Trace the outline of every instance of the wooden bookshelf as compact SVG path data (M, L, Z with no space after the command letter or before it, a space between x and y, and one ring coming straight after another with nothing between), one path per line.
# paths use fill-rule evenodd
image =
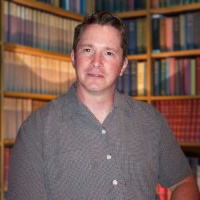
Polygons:
M118 16L124 19L131 18L146 18L146 26L147 34L146 38L147 44L146 54L130 55L128 57L129 60L139 60L147 62L147 96L134 96L135 99L146 102L152 105L155 101L168 100L189 100L200 99L200 95L158 96L152 95L152 59L158 59L172 57L182 58L190 56L194 57L196 56L200 56L200 49L190 50L186 50L166 52L156 53L152 53L152 31L152 15L157 14L171 15L181 13L192 11L200 11L200 3L196 3L184 5L167 7L163 8L151 8L150 1L146 0L146 9L142 10L131 11L119 13L116 13ZM0 25L1 29L0 34L0 135L0 172L0 200L3 200L3 194L7 189L7 187L3 185L3 169L4 163L3 159L4 147L11 147L14 145L15 139L8 140L4 139L3 108L3 101L4 97L17 98L27 99L42 100L48 101L52 99L57 97L56 95L31 93L23 92L5 91L3 85L3 52L4 50L40 56L62 60L71 61L70 55L40 49L17 44L5 43L3 39L3 2L6 0L0 0ZM79 21L83 21L83 16L79 14L75 13L44 3L33 0L13 0L11 1L21 5L26 6L46 12L59 16L73 20ZM180 142L181 148L186 152L193 153L196 155L200 156L200 142Z
M2 143L4 139L3 136L4 136L3 131L3 96L3 69L2 71L3 65L3 50L4 46L3 37L3 30L2 32L3 26L3 0L0 0L0 29L1 27L0 36L0 199L2 200L4 195L4 189L3 191L4 183L3 185L4 170L4 144Z
M40 94L32 93L18 92L4 91L4 97L20 98L22 98L29 99L27 98L38 100L42 100L49 101L57 97L56 95Z
M64 17L72 19L79 21L81 21L83 20L83 16L79 14L64 10L64 9L56 7L53 6L42 2L40 2L33 0L13 0L11 1L25 6L26 6L37 9L47 12Z
M51 58L64 60L69 61L71 62L71 58L70 55L66 55L68 54L54 52L40 49L26 46L17 44L5 43L4 46L4 50L16 52L20 52L21 53L34 55L39 56L47 57Z

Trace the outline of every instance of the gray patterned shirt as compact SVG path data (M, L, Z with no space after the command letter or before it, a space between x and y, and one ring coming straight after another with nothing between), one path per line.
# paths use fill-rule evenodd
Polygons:
M20 128L12 153L9 177L8 196L8 200L154 200L158 199L156 192L156 186L158 182L164 186L171 186L191 174L191 170L184 155L181 150L172 132L163 116L152 106L146 103L135 100L128 96L115 92L114 104L113 109L102 124L94 116L78 99L76 93L75 87L73 84L69 91L64 95L55 99L30 115Z

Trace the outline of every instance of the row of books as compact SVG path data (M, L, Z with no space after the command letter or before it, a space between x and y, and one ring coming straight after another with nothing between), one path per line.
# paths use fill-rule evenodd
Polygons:
M89 11L93 11L94 9L99 10L106 10L112 12L123 12L133 10L138 10L145 9L146 7L146 0L38 0L38 1L54 5L54 6L63 8L63 9L78 13L83 14L83 15L89 12ZM89 7L91 8L91 4L93 9L89 9L87 8Z
M194 99L192 100L164 100L156 101L154 102L154 106L164 115L167 120L169 125L173 131L178 141L185 142L200 142L200 99Z
M200 11L195 11L197 12L192 12L186 13L173 16L166 16L158 14L152 16L152 48L153 52L157 53L158 52L168 51L185 50L192 49L196 49L200 48Z
M119 77L116 84L116 89L121 92L132 96L145 96L147 93L147 70L146 61L137 61L133 60L135 61L129 61L129 63L124 73L124 75Z
M43 101L30 99L12 98L6 97L4 99L4 123L4 138L7 139L15 139L18 131L23 121L35 110L47 103L47 101Z
M156 95L190 95L199 95L200 93L200 57L192 58L175 58L171 57L169 58L157 59L153 60L153 68L152 72L153 78L153 94Z
M4 80L4 90L7 91L25 92L32 93L46 94L59 95L65 93L72 83L76 78L75 71L70 61L56 59L28 54L18 52L8 51L4 51L4 61L3 66L4 76L3 74Z
M45 12L28 7L17 4L13 2L4 1L4 41L6 42L19 44L51 51L62 53L70 53L72 48L73 36L75 27L79 22L74 20L65 18Z
M146 33L147 35L146 26L146 18L135 18L133 19L124 19L124 21L126 25L128 32L128 54L141 54L146 53L147 42L146 37L147 39Z
M94 6L95 1L93 0L39 0L37 1L41 2L53 5L53 6L62 8L68 11L70 11L84 15L85 14L93 10L93 9L87 9L90 8L92 4L94 9Z
M196 3L200 2L200 0L151 0L151 7L154 8L159 8L173 6L182 5Z
M95 0L95 6L96 10L106 10L112 12L123 12L135 10L141 10L146 8L146 0Z

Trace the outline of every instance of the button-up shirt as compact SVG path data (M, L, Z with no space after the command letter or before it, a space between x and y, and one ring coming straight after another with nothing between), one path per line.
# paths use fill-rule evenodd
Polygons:
M66 94L55 99L38 110L32 113L26 120L20 128L12 154L9 178L9 200L154 200L158 199L156 192L157 182L166 187L171 186L192 173L187 161L164 117L152 106L143 102L137 101L130 97L119 93L115 90L113 108L102 124L97 119L79 99L76 94L75 84L70 89Z

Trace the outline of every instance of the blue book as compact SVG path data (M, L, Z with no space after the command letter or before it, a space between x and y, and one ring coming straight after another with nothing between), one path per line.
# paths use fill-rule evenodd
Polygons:
M160 82L161 76L160 72L161 74L161 64L160 60L154 60L153 63L153 94L157 96L161 95L160 94L160 88L161 84Z
M131 71L130 62L129 62L127 67L124 72L123 79L123 92L128 95L131 95Z
M171 68L170 63L170 58L166 58L166 78L165 76L166 82L166 95L171 95L170 92L170 77L171 79L170 74L170 66Z
M161 70L160 75L161 73L160 78L161 76L160 81L160 94L162 95L166 95L166 59L164 58L162 59L161 60Z
M194 12L194 47L195 49L199 49L200 47L200 36L199 38L200 34L200 11L196 11L198 12Z
M95 0L95 10L100 11L98 10L103 10L103 1L101 0Z
M86 13L86 0L80 0L80 14L85 15Z
M120 6L121 4L120 8L121 6L120 12L126 12L127 10L127 1L121 0L120 1Z
M120 0L115 0L114 8L114 12L120 12L121 9Z
M153 15L152 18L152 51L155 53L157 53L161 51L160 46L160 18L164 16L160 14L155 14L157 15Z
M129 39L128 46L128 54L137 54L137 29L136 31L137 24L136 19L131 19L129 20L128 21L128 41Z
M180 90L180 66L179 62L180 64L180 59L176 59L175 62L175 95L181 95Z
M192 13L187 13L186 16L186 48L189 49L194 49L194 14Z
M131 96L137 96L137 62L138 61L134 60L130 62L131 72Z

